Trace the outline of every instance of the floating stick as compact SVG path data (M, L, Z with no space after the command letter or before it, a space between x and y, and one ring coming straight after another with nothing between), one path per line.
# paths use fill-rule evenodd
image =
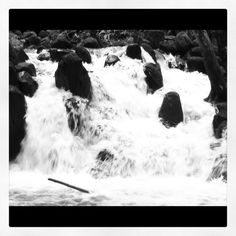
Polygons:
M50 181L55 182L66 186L77 190L85 193L89 193L89 191L81 188L75 187L77 186L70 185L61 181L55 179L49 178L47 179Z

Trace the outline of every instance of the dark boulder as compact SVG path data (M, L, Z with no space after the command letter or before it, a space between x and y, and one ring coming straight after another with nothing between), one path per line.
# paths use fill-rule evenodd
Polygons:
M90 63L91 63L91 56L88 50L85 48L81 46L77 46L75 49L76 54L81 58L83 62Z
M44 37L46 38L41 39L40 46L41 46L48 49L51 48L51 41L49 37Z
M164 40L164 31L160 30L146 30L143 32L145 37L148 41L150 41L152 48L156 49L159 48L160 42Z
M164 52L168 54L171 53L172 55L176 55L177 51L176 43L175 42L175 38L171 39L166 39L161 42L160 41L159 49L160 49Z
M11 61L9 64L9 84L11 85L18 86L18 74L15 68L15 67Z
M148 63L144 65L144 72L147 77L146 76L145 80L147 84L149 89L147 90L150 91L152 93L153 93L160 88L163 87L163 80L162 75L161 68L159 64L160 63L153 64L155 63Z
M100 151L96 158L97 160L102 162L107 161L112 161L114 159L114 155L110 153L107 149L103 149L105 150Z
M115 55L108 55L105 61L104 66L104 67L114 65L119 61L120 61L119 57Z
M23 48L23 43L20 39L19 36L10 31L9 36L9 41L12 46L14 47L12 48Z
M41 41L39 37L38 36L33 34L33 35L30 36L26 38L24 43L24 47L37 46L39 45Z
M159 113L159 117L160 117L162 122L167 128L176 126L181 122L183 122L183 113L180 98L178 93L176 92L168 92L165 96L162 103Z
M154 62L157 62L156 59L155 53L151 46L150 45L146 43L142 43L141 45L145 51L149 53L149 54L152 58Z
M25 31L22 36L21 38L24 39L26 39L32 36L37 36L37 34L33 31Z
M194 71L198 71L203 73L206 74L206 70L204 65L204 61L202 57L188 57L186 62L187 62L188 71L192 72Z
M13 32L20 37L22 36L22 32L19 30L14 30Z
M34 65L35 64L23 62L22 63L18 63L15 67L18 73L19 72L24 71L28 72L31 76L36 76L36 69Z
M189 55L195 57L195 56L198 57L202 57L202 55L201 50L199 46L195 47L194 47L190 50L189 51Z
M100 48L100 46L97 40L98 39L96 39L92 37L89 37L85 39L81 42L80 46L82 46L88 48L94 48L92 49Z
M77 95L83 98L91 99L91 83L87 70L83 67L82 63L82 59L78 57L79 56L75 53L71 53L62 57L61 61L59 62L58 67L55 73L55 78L56 86L59 88L64 88L65 90L69 90L72 94Z
M19 73L19 88L23 94L27 96L32 97L38 88L38 84L31 76L28 72L24 71L23 71Z
M217 105L216 103L217 110L218 110L216 115L214 116L212 125L213 123L214 136L217 138L222 138L222 134L223 132L227 127L227 103L218 103Z
M139 45L137 44L130 44L132 45L128 45L126 51L126 55L129 57L133 59L137 59L142 60L141 49Z
M182 31L177 34L175 38L175 42L177 50L177 54L182 55L184 55L187 51L193 47L192 41L191 40L187 34L188 33L186 33Z
M67 37L66 33L62 33L58 35L56 39L52 41L51 46L52 48L65 49L71 49L73 45L70 42L67 38Z
M41 30L38 34L39 37L44 38L48 36L49 34L50 33L44 30Z
M50 60L50 54L48 53L42 53L38 55L37 59L41 61L46 60L46 61Z
M50 49L49 51L51 60L54 61L59 62L62 58L64 56L70 53L73 53L74 51L70 49L61 49L63 50L55 49Z
M44 50L45 48L45 47L41 45L37 47L37 54L38 54Z
M10 161L14 160L20 151L21 146L21 142L23 139L25 135L25 123L26 105L25 98L24 96L17 87L13 86L10 85L9 90L9 159Z

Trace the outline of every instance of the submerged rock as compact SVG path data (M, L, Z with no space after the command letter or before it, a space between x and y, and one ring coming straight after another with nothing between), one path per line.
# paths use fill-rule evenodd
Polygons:
M102 162L106 161L110 161L114 159L114 155L110 153L107 149L103 149L105 150L100 151L96 158L98 161L102 161Z
M227 128L227 103L218 103L217 105L216 103L217 110L218 108L218 113L214 116L212 125L213 123L214 136L217 138L222 138L223 131Z
M105 61L104 67L114 65L119 61L120 61L119 57L115 55L108 55Z
M14 160L20 151L21 146L21 142L23 139L25 135L25 122L26 106L25 97L17 87L13 86L10 85L9 90L9 159L10 161Z
M219 178L223 178L223 181L227 182L227 155L221 155L217 158L216 158L212 169L210 174L208 178L207 177L207 181L211 181L211 180Z
M32 97L38 88L38 84L31 76L28 72L24 71L19 74L19 88L23 94L27 96Z
M137 59L142 60L141 49L139 45L137 44L130 44L132 45L128 45L126 51L126 55L129 57L133 59Z
M17 64L15 67L18 73L19 72L24 71L28 72L31 76L36 76L36 69L34 65L35 64L29 63L22 62L22 63Z
M38 55L37 59L41 61L46 60L46 61L50 60L50 54L48 53L42 53Z
M165 96L160 109L159 113L159 117L160 117L162 122L167 128L176 126L181 122L183 122L183 113L180 98L178 93L176 92L168 92Z
M87 71L82 64L82 59L78 57L79 56L75 53L72 53L65 55L61 60L58 65L58 67L55 73L55 79L56 87L60 88L64 88L65 90L69 90L72 94L77 95L83 98L85 98L89 100L91 99L91 83L90 78Z
M144 65L144 72L147 77L146 76L145 80L148 86L150 92L153 93L160 88L163 87L163 80L161 70L159 63L153 64L155 63L148 63Z

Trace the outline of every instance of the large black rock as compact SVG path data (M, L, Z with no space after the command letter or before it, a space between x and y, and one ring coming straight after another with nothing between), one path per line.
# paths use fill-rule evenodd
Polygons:
M38 88L38 84L31 76L28 72L24 71L22 72L20 72L19 77L19 88L23 94L27 96L32 97Z
M24 43L24 47L28 47L34 45L32 46L37 46L39 45L41 41L39 37L38 36L33 34L33 35L30 36L26 38Z
M104 67L114 65L119 61L120 61L119 57L115 55L108 55L105 61L104 66Z
M153 93L160 88L163 87L163 79L161 69L159 63L153 64L155 63L148 63L144 65L144 72L147 77L146 76L145 80L147 84L149 89L148 90L152 93Z
M66 33L62 33L58 35L56 39L52 42L51 47L61 49L71 49L73 45L70 42L67 38L67 37Z
M163 30L145 30L144 33L146 39L150 41L152 48L157 49L159 47L160 43L160 42L164 40L164 34Z
M62 58L64 56L70 53L73 53L74 51L70 49L61 49L63 50L55 49L50 49L49 51L51 60L54 61L59 62Z
M151 46L150 45L146 43L142 43L141 45L146 52L148 52L154 61L155 62L157 62L156 59L155 53Z
M191 40L187 34L188 33L186 33L182 31L180 32L176 35L175 41L178 55L179 54L180 55L184 55L187 51L193 47L193 44Z
M176 92L168 92L165 96L160 109L159 113L159 117L160 117L162 122L167 128L169 127L173 127L177 126L180 122L183 122L183 113L180 98L178 93Z
M97 49L95 48L100 48L100 46L97 40L98 39L96 39L92 37L89 37L87 38L82 41L80 46L82 46L88 48L92 48Z
M9 160L11 161L15 159L19 152L21 147L21 142L23 139L25 135L25 121L26 107L25 98L24 96L17 87L13 86L10 85L9 90Z
M88 50L85 48L81 46L77 46L75 50L77 55L81 58L83 62L90 63L91 63L91 56Z
M11 61L9 63L9 84L11 85L18 86L18 74L15 68L15 67Z
M133 59L137 59L142 60L141 49L139 45L137 44L130 44L132 45L128 45L126 51L126 55L129 57Z
M79 56L75 53L72 53L65 55L61 60L58 65L58 67L55 73L55 78L56 86L59 88L63 88L72 92L72 94L77 95L83 98L91 99L91 83L87 70L83 67L82 63L82 59L78 57Z
M198 71L206 74L206 71L203 58L202 57L198 57L194 56L195 57L188 57L186 62L187 62L188 71L192 72L194 71Z
M24 51L22 47L18 47L14 48L10 43L9 45L9 60L15 65L21 62L24 62L29 59L27 55Z
M19 72L24 71L28 72L31 76L36 76L36 69L34 65L35 64L29 63L22 62L22 63L17 64L15 67L18 73Z

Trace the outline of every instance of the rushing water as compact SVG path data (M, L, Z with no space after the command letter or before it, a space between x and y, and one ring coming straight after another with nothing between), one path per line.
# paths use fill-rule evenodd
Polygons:
M35 50L28 50L29 62L33 62L37 70L37 75L35 79L40 86L32 98L26 97L27 106L26 123L27 134L22 143L22 149L15 163L10 165L10 205L170 205L226 205L226 183L219 179L208 182L206 180L211 171L215 158L222 154L226 153L226 139L217 140L213 137L212 120L215 113L215 108L203 100L210 92L210 84L207 76L198 72L185 72L178 69L169 69L165 60L159 60L163 76L164 86L153 94L146 94L147 87L144 79L143 66L144 62L152 62L151 58L146 52L142 50L144 61L129 59L124 52L126 47L113 47L105 49L91 50L93 64L83 64L89 73L93 89L93 99L86 109L85 100L75 97L76 101L81 104L79 111L82 121L79 133L74 134L69 130L65 101L73 95L69 92L56 88L54 75L58 63L49 61L39 61ZM170 91L175 91L179 93L184 114L184 122L173 128L168 129L159 121L158 113L165 94ZM113 161L100 164L96 161L96 155L105 148L116 157ZM70 188L48 181L49 177L89 190L89 194L82 193ZM107 54L117 54L121 60L113 66L103 68Z

